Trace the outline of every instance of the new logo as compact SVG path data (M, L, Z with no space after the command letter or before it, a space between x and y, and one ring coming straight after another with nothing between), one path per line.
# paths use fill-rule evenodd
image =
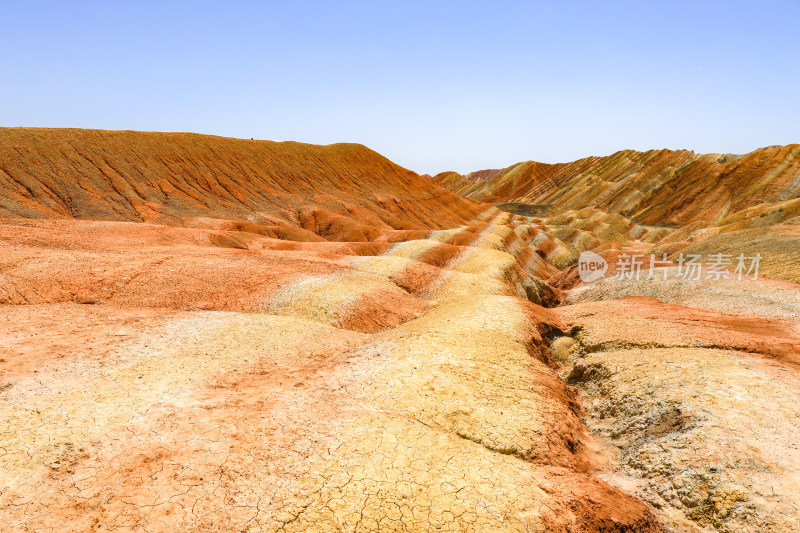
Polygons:
M586 283L594 281L604 277L608 269L608 264L606 260L595 252L587 251L583 251L580 255L578 265L578 271L580 279Z

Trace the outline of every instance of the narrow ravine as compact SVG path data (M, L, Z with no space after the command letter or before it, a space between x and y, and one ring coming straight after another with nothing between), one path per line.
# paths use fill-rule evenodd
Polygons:
M675 531L767 531L772 532L793 531L800 522L800 493L795 470L800 462L800 408L800 329L795 309L787 311L783 317L732 314L661 302L651 297L628 297L622 299L570 304L552 310L567 324L570 335L554 339L551 346L554 356L564 365L561 375L566 383L579 389L586 425L606 446L608 462L598 475L609 483L649 503L661 521ZM741 281L737 301L750 299L763 305L773 290L769 282ZM601 294L603 284L620 289L613 281L603 282L592 292ZM800 287L796 287L794 301L800 303ZM711 307L719 307L723 302L708 301Z

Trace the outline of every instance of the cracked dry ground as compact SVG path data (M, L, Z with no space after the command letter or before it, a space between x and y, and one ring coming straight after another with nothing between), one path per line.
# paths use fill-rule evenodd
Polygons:
M714 287L660 289L641 285L641 296L616 294L614 283L601 283L560 295L567 305L549 310L530 301L552 304L559 295L534 280L552 277L568 252L541 221L489 209L465 226L398 243L295 243L251 235L246 249L225 248L219 231L112 222L6 220L0 227L3 261L0 269L0 529L10 531L660 531L664 530L789 531L796 526L800 504L798 297L798 286L768 281L744 282L729 291ZM705 309L693 300L702 291L716 290Z

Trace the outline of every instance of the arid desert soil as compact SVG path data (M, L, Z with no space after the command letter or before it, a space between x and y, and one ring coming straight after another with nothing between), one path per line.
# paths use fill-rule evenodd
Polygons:
M800 531L800 259L796 226L782 215L759 227L759 213L778 213L791 198L776 192L707 219L688 208L673 223L656 216L653 204L622 212L601 201L558 204L534 217L506 212L479 199L462 198L358 145L313 146L179 134L15 129L0 133L0 531L502 531L623 532ZM739 253L764 255L761 277L680 280L677 271L680 253ZM607 166L664 176L647 165L677 165L675 156L698 165L771 165L764 154L727 161L688 154L652 154ZM627 254L667 253L669 279L616 279ZM609 262L607 277L586 284L579 278L578 257L590 249ZM469 179L486 182L504 175L485 172ZM517 192L491 201L520 202ZM789 158L796 148L770 149Z

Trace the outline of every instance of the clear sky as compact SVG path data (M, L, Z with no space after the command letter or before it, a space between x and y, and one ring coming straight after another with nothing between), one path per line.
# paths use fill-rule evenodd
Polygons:
M523 160L558 162L625 149L684 148L702 152L747 152L763 145L800 143L800 0L732 1L437 2L433 1L309 2L170 2L42 2L4 1L0 23L0 125L179 131L317 143L359 142L420 173L501 167Z

